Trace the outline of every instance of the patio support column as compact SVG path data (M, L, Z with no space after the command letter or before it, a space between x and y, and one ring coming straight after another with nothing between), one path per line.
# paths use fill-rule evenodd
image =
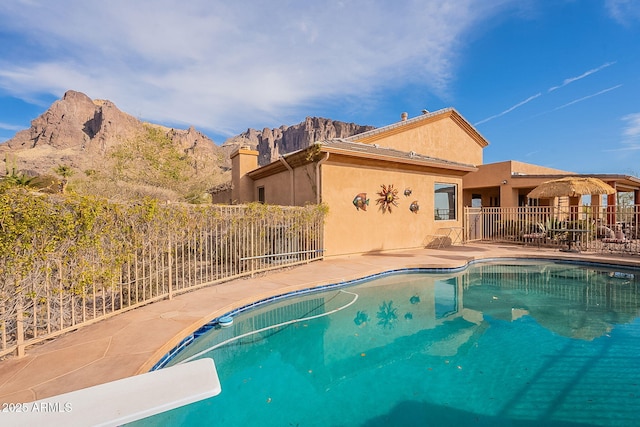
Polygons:
M634 206L633 225L635 228L637 234L638 227L640 224L640 189L635 189L634 192L634 202L633 200Z
M591 198L591 215L592 219L598 223L600 219L600 206L602 206L602 196L598 194L599 195L592 195Z
M571 221L575 221L579 219L579 214L581 203L581 196L577 196L579 197L569 197L569 220Z
M500 189L500 207L518 207L518 197L517 190L514 190L512 186L508 184L502 184L499 189Z
M615 190L616 188L616 193L611 194L607 196L607 224L610 226L616 226L617 196L616 182L608 182Z

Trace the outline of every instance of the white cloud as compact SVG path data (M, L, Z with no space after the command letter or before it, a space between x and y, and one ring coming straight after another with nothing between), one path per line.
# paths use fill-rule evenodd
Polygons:
M640 21L640 3L636 0L605 0L605 7L610 16L615 20L624 25L631 25L635 21Z
M640 150L640 113L633 113L623 116L621 119L625 124L622 130L622 146L614 149L605 149L604 152L619 151L633 151Z
M0 5L0 26L21 48L0 47L0 89L13 96L33 99L39 92L61 96L66 89L80 90L93 98L109 98L125 111L157 121L191 124L220 133L234 133L246 123L274 122L297 106L330 100L339 95L366 96L379 88L418 81L426 82L433 93L446 93L457 59L457 45L477 22L498 13L509 0L496 0L479 4L471 0L451 2L431 1L394 2L354 0L350 1L300 2L282 1L266 2L193 0L186 2L177 0L88 2L83 0L37 1L4 0Z
M633 140L640 141L640 113L635 113L626 115L621 119L627 123L627 125L623 132L625 138Z
M627 149L640 150L640 113L635 113L624 116L622 119L626 124L623 130L623 143Z
M17 125L13 125L6 123L0 122L0 130L17 131L22 130L23 128L23 126Z

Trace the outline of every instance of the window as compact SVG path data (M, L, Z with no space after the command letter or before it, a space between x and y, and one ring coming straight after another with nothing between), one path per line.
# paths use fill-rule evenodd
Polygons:
M261 187L258 187L258 202L264 204L265 202L265 189L262 185Z
M457 184L435 183L434 200L435 216L435 220L456 220L456 216Z
M478 208L482 207L482 195L480 194L474 194L476 193L472 194L471 207Z

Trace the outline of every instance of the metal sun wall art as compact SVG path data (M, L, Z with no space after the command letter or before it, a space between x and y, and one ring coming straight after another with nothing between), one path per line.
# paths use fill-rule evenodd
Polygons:
M366 194L367 193L358 193L360 194L356 195L352 202L358 211L361 209L366 212L366 208L369 204L369 199L367 199Z
M398 207L397 201L398 197L398 190L393 187L393 184L388 185L390 186L382 185L381 184L382 190L377 193L380 197L377 199L376 204L381 204L380 208L384 214L387 211L392 212L392 206Z

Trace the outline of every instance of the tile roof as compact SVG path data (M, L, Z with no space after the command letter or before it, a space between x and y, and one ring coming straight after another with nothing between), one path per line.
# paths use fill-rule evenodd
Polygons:
M386 147L383 147L376 144L352 142L347 138L335 138L327 140L317 142L323 147L336 149L342 151L349 152L353 154L358 153L364 155L389 158L389 160L397 160L412 161L416 163L426 163L433 166L440 166L446 168L450 168L476 170L475 165L451 161L428 156L413 152L408 152Z

